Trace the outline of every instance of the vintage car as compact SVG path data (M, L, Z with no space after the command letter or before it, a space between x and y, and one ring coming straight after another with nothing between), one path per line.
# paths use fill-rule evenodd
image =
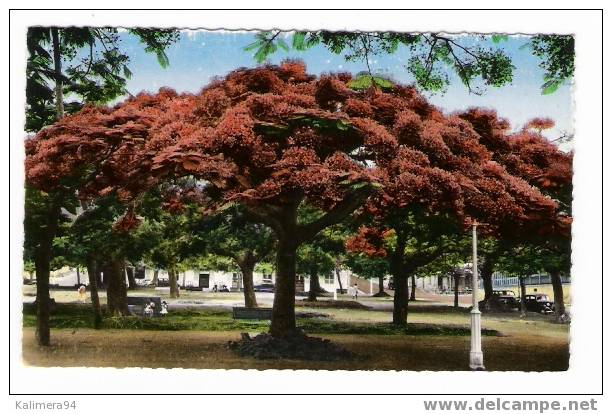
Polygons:
M274 284L270 283L261 283L263 284L255 285L254 287L254 291L257 292L266 292L270 293L274 292Z
M529 294L525 295L525 302L526 310L534 312L544 313L548 314L554 312L554 302L550 300L549 296L545 294L538 293L536 294Z
M514 292L510 290L495 290L490 298L486 302L483 300L479 302L479 309L487 311L509 312L514 311L519 309L520 305Z

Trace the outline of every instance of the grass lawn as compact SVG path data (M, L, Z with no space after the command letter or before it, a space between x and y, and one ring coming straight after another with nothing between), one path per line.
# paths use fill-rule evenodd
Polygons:
M268 321L234 321L229 311L222 309L185 310L173 312L166 318L142 319L133 317L104 319L104 329L92 330L89 310L86 306L60 305L52 319L52 347L37 347L34 336L34 315L24 314L23 360L26 364L40 366L178 367L189 368L321 369L390 370L466 370L469 347L469 314L444 307L413 306L409 318L409 327L402 330L389 326L390 314L384 311L326 308L295 308L303 316L298 318L298 324L310 335L327 338L360 355L356 361L322 362L290 360L260 360L238 356L226 348L227 341L240 339L240 332L258 333L267 330ZM550 323L547 318L535 314L524 321L515 315L484 315L483 326L487 330L482 340L487 370L507 370L538 371L567 369L569 354L569 326Z

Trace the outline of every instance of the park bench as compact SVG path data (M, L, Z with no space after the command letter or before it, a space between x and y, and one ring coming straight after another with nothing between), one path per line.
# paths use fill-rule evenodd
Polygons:
M240 319L263 320L272 320L272 308L255 308L237 307L233 307L232 310L233 319Z
M145 308L148 304L152 302L155 304L153 316L160 316L162 306L160 297L129 297L128 295L127 299L128 309L132 315L137 316L144 316L144 312Z

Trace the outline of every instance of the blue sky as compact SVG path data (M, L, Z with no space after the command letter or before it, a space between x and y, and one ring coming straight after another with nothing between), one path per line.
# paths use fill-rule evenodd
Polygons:
M120 33L121 47L131 58L130 69L134 73L126 86L132 95L144 90L154 92L163 86L172 88L179 92L197 92L215 76L222 76L239 67L253 67L257 65L252 56L254 52L247 52L242 49L254 41L254 32L236 32L182 31L179 40L166 51L171 64L165 70L158 65L155 56L144 52L137 39L125 32ZM528 120L534 117L551 117L557 126L546 133L554 139L564 132L572 133L572 86L564 85L551 95L541 95L540 90L543 74L538 65L538 61L527 48L520 49L529 39L524 36L511 37L507 40L494 45L489 42L468 36L460 40L466 44L479 42L484 46L503 48L511 57L516 68L513 83L499 88L488 88L482 96L471 94L455 77L444 94L426 94L430 101L446 112L450 112L473 106L492 108L509 120L513 128L519 128ZM309 73L348 71L355 74L366 69L364 62L346 62L343 55L334 55L322 46L317 46L304 52L278 52L269 59L272 64L287 58L299 58L305 62ZM391 55L379 55L372 58L370 63L373 71L383 73L402 83L410 84L414 81L405 67L411 52L404 46Z

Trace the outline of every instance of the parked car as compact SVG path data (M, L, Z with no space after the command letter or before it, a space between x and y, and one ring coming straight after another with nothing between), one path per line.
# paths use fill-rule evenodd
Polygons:
M262 284L254 286L254 291L257 292L274 292L274 284L270 283L262 283Z
M546 314L554 312L554 302L550 300L549 296L545 294L526 294L525 297L525 302L526 310L534 312L544 313Z
M520 303L517 298L514 292L509 290L497 290L493 292L492 297L486 302L483 300L479 302L479 308L483 310L495 311L504 312L510 312L519 309Z

